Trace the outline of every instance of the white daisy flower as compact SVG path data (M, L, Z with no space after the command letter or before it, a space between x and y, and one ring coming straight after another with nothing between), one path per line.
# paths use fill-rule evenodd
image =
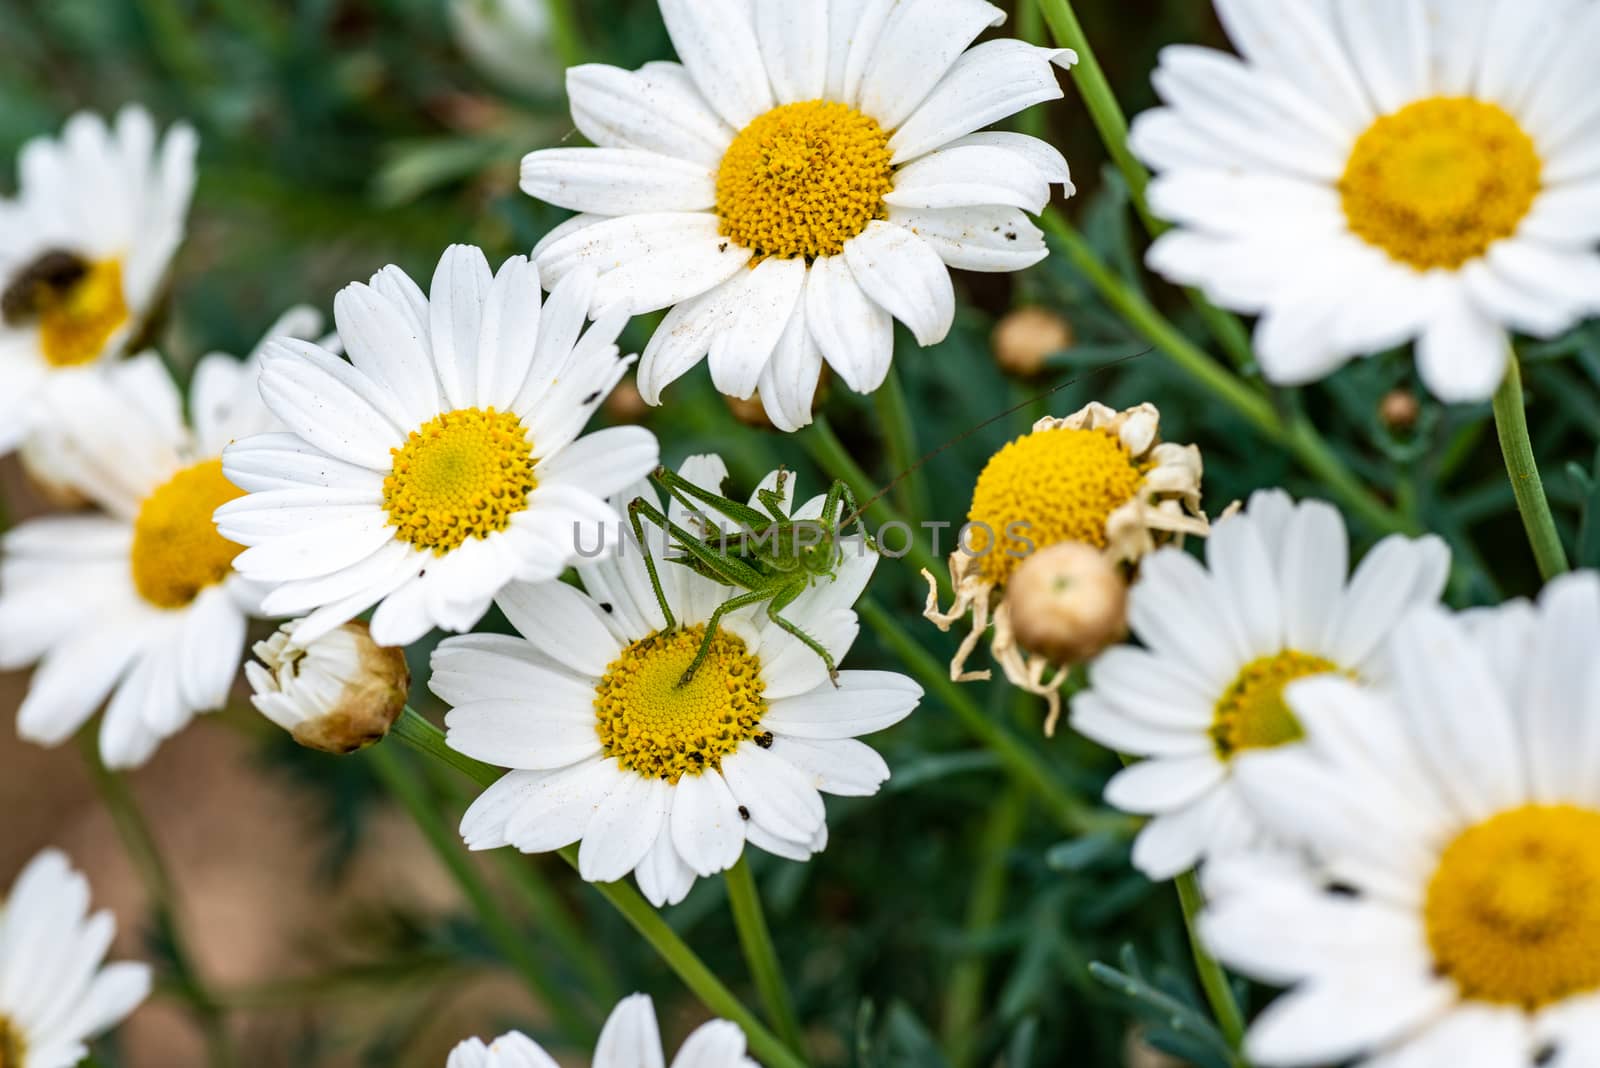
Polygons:
M241 547L218 532L212 513L242 492L224 476L221 455L227 443L274 425L257 392L258 360L212 354L197 364L191 391L191 418L186 424L179 391L155 354L146 354L117 364L80 384L58 422L45 433L57 474L105 511L29 520L5 535L0 570L0 667L9 670L40 662L17 718L21 737L46 746L69 739L111 692L100 735L101 756L113 768L137 767L193 716L223 707L244 654L247 616L259 614L262 589L231 569ZM274 328L316 334L321 317L309 309L296 309Z
M60 138L40 137L25 144L19 156L20 187L15 201L0 200L0 453L14 449L46 416L54 390L78 381L81 368L122 355L143 329L157 304L173 256L182 239L195 180L196 135L186 124L175 124L158 143L152 118L143 108L126 107L110 128L100 116L80 112L68 121Z
M621 1001L609 1017L598 1040L590 1068L661 1068L666 1062L658 1023L652 1001L647 995L635 994ZM729 1021L717 1020L702 1025L687 1039L672 1062L672 1068L760 1068L746 1054L746 1039L740 1028ZM461 1043L451 1052L445 1068L558 1068L557 1062L537 1044L523 1034L512 1031L487 1044L474 1037Z
M19 875L0 911L0 1065L4 1068L71 1068L88 1056L87 1042L117 1025L149 996L152 970L142 962L102 964L115 932L115 917L104 911L89 915L89 886L59 851L46 850L35 857Z
M1153 816L1134 844L1133 862L1153 880L1167 879L1191 868L1204 857L1269 844L1259 820L1232 779L1237 758L1251 752L1288 745L1300 739L1301 727L1283 701L1284 687L1297 678L1335 672L1369 683L1383 674L1380 643L1409 608L1438 601L1449 573L1449 552L1439 538L1390 536L1373 548L1352 575L1348 569L1349 544L1343 520L1335 508L1319 500L1294 504L1287 494L1276 490L1253 493L1246 511L1218 520L1206 544L1206 565L1174 548L1146 557L1130 594L1129 624L1144 648L1122 645L1103 653L1090 667L1090 687L1072 700L1071 724L1078 732L1121 753L1148 758L1120 772L1107 786L1106 801L1123 811Z
M896 724L915 708L923 691L906 676L882 671L841 671L834 685L820 656L754 606L725 615L705 660L688 683L679 684L701 645L712 610L740 591L714 582L667 558L661 539L646 538L678 627L669 631L637 546L577 568L587 593L560 583L510 585L496 599L521 637L476 635L446 640L434 652L430 688L449 705L447 742L458 751L512 771L484 792L464 816L460 833L473 850L513 846L527 853L559 849L581 840L579 871L586 880L609 883L634 872L643 893L657 905L680 902L695 881L735 865L746 843L803 862L826 844L825 812L819 792L851 796L873 795L890 774L881 757L855 737ZM834 578L803 593L782 614L841 661L860 628L852 606L873 571L877 555L846 540ZM717 457L698 457L682 469L688 481L716 492L727 472ZM822 497L793 512L796 519L820 516ZM694 520L674 503L669 512L682 524ZM781 489L787 511L793 480L785 477ZM646 484L621 499L656 495ZM780 487L775 471L757 491Z
M261 396L290 432L263 435L232 445L224 455L224 472L249 494L218 511L219 530L248 548L234 563L240 573L275 587L263 604L269 615L308 615L295 626L293 640L304 646L373 606L372 635L382 645L409 645L434 628L470 630L506 582L553 580L578 556L579 531L614 526L620 519L604 498L641 478L657 463L657 440L641 427L620 427L580 437L583 427L628 367L614 343L627 317L620 311L604 316L580 337L595 285L593 272L573 272L541 307L538 269L516 256L494 275L480 249L455 245L441 257L429 297L398 267L386 267L367 284L351 284L336 297L335 316L349 363L315 345L288 339L271 342L263 358Z
M1165 49L1153 82L1167 106L1142 115L1134 124L1130 146L1159 173L1148 192L1153 211L1179 225L1151 248L1149 264L1172 281L1199 287L1217 304L1260 317L1255 346L1264 372L1273 383L1299 384L1321 379L1348 360L1414 341L1421 378L1442 401L1488 399L1504 376L1508 330L1553 337L1600 308L1600 99L1594 92L1593 57L1600 42L1600 5L1583 0L1216 0L1216 9L1243 58L1189 45Z
M774 425L790 431L810 422L812 399L824 359L850 388L868 394L883 382L893 354L892 319L900 319L924 347L944 339L953 321L954 295L948 268L995 272L1022 270L1046 257L1043 235L1027 216L1044 210L1055 184L1072 191L1066 160L1044 141L1018 134L976 131L1032 105L1062 97L1052 65L1069 66L1074 54L1001 39L970 47L979 34L1005 20L1002 10L979 0L819 0L753 3L749 0L660 0L662 13L682 64L654 62L635 72L588 64L567 72L574 122L596 147L533 151L522 163L522 189L541 200L584 213L547 236L534 251L548 283L586 266L600 271L596 307L621 306L633 314L671 308L639 363L639 389L648 402L707 355L716 388L736 399L759 394Z
M1219 861L1206 870L1213 903L1201 920L1204 939L1232 966L1272 984L1294 987L1258 1018L1248 1037L1251 1061L1266 1067L1357 1062L1370 1068L1471 1064L1476 1068L1586 1068L1600 1062L1600 686L1594 651L1600 643L1600 579L1588 572L1552 582L1536 607L1514 602L1472 620L1433 608L1416 608L1388 640L1393 687L1371 693L1337 679L1306 680L1290 689L1289 699L1307 734L1306 745L1241 761L1238 780L1275 827L1310 849L1314 868L1273 865L1252 857Z

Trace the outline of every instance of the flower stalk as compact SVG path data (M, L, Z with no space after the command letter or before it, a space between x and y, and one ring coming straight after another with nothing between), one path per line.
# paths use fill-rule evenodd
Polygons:
M1506 376L1494 395L1492 404L1496 428L1510 483L1540 574L1546 582L1569 570L1569 563L1559 535L1532 448L1526 415L1520 362L1515 353L1510 352Z
M929 514L927 486L921 469L914 469L919 459L914 428L907 397L898 369L891 365L887 378L873 398L884 429L885 444L892 467L896 473L904 473L896 490L895 499L899 508L915 524L920 524Z
M954 1068L969 1068L976 1060L983 1011L982 998L987 975L986 959L975 944L990 933L1001 918L1005 906L1009 857L1024 826L1028 808L1028 793L1015 782L992 804L981 834L977 867L967 907L964 929L967 956L952 968L945 993L942 1031L944 1047Z
M1071 261L1097 289L1104 300L1147 340L1214 397L1230 407L1270 441L1288 450L1307 471L1317 476L1331 493L1350 511L1378 532L1420 533L1407 518L1381 500L1350 471L1306 418L1285 421L1265 396L1252 389L1180 331L1143 296L1116 275L1075 228L1058 212L1049 209L1042 218L1045 227L1060 243Z
M905 559L914 570L927 570L936 575L943 575L946 569L917 537L918 530L885 499L877 496L881 491L850 455L824 416L818 414L814 423L802 436L803 442L817 464L830 476L846 483L857 497L858 506L865 508L863 518L870 519L881 529L888 524L902 525L910 531Z
M1127 184L1133 206L1149 236L1157 237L1171 227L1151 213L1146 193L1151 174L1133 154L1129 146L1129 125L1126 117L1069 0L1038 0L1038 5L1058 46L1071 48L1079 57L1071 72L1102 141ZM1209 331L1239 369L1253 365L1254 357L1250 340L1238 318L1210 303L1198 290L1188 288L1186 294Z
M1194 961L1201 985L1222 1034L1230 1047L1238 1052L1242 1047L1245 1030L1244 1019L1226 972L1204 944L1198 930L1198 918L1205 902L1194 872L1179 875L1175 881Z
M1074 834L1131 831L1133 821L1119 814L1097 810L1074 795L1039 756L1036 748L1025 743L1003 725L990 718L959 685L950 679L948 669L911 637L882 606L869 598L857 604L860 616L898 657L911 674L953 711L966 729L998 756L1011 775L1040 799L1060 827Z
M590 1046L598 1036L596 1021L570 996L568 987L551 979L531 949L531 943L508 918L480 872L473 865L416 778L395 753L380 745L371 748L371 764L390 793L405 809L465 897L491 941L532 990L549 1007L560 1029L574 1045Z
M736 1023L744 1032L753 1057L767 1068L806 1068L806 1062L793 1052L726 987L649 903L628 883L589 884L642 936L686 986L713 1014ZM500 779L503 771L454 751L446 744L443 731L409 707L390 733L415 749L450 766L485 787ZM575 871L578 867L578 847L569 845L559 854Z
M570 0L545 0L551 28L551 42L563 67L577 66L585 61L585 47L575 9Z
M227 1030L227 1022L221 1006L211 994L197 966L181 920L177 890L156 840L124 776L107 768L99 756L98 743L93 731L80 731L79 744L90 775L112 819L128 857L147 893L158 929L168 948L174 972L174 987L183 1000L187 1002L204 1036L210 1068L231 1068L238 1063Z
M804 1038L764 912L758 888L746 857L742 857L724 876L730 904L743 953L769 1018L786 1044L797 1052L804 1052Z

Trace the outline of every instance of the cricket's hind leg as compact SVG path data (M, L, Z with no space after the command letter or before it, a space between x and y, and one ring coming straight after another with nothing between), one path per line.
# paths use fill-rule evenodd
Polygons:
M767 616L771 621L804 644L819 656L827 669L830 682L837 688L839 684L839 674L835 660L828 650L819 641L797 625L782 615L782 608L775 599L767 608Z

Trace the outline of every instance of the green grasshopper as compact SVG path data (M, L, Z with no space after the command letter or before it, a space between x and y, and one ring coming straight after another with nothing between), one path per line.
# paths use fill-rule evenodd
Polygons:
M654 560L646 549L643 521L649 521L670 537L681 554L674 561L713 581L742 590L720 604L707 622L705 636L679 684L688 684L707 656L721 620L729 612L765 602L767 617L821 657L836 687L839 673L833 657L822 644L781 613L818 581L833 580L841 561L844 530L854 524L866 548L877 553L877 546L862 521L863 515L893 487L941 453L996 422L1038 404L1082 378L1066 381L969 429L923 457L860 506L848 484L837 480L830 485L820 517L796 521L783 512L784 488L790 473L780 468L775 489L759 490L756 496L764 511L697 486L662 465L650 474L650 482L694 513L701 514L702 505L720 514L740 527L739 552L729 552L722 530L709 524L698 534L678 524L652 502L638 497L628 505L629 518L668 630L678 627L663 590ZM1153 348L1102 365L1096 375L1149 354Z
M629 519L640 550L646 545L643 521L648 521L668 535L681 554L672 560L713 581L742 590L717 606L707 623L705 636L679 684L690 682L708 654L719 625L726 613L765 602L767 617L821 657L835 686L839 676L833 656L820 642L782 614L814 583L832 580L842 559L843 529L854 521L866 547L875 552L877 547L861 524L853 493L845 483L836 480L827 490L821 515L814 519L792 519L782 508L789 471L780 468L775 488L756 493L762 510L699 487L663 466L649 475L652 483L696 514L710 508L738 526L738 533L726 536L721 528L708 523L698 534L673 521L661 508L645 498L635 498L628 506ZM644 550L644 562L669 631L678 625L663 591L654 559ZM727 544L731 537L739 541L736 552Z

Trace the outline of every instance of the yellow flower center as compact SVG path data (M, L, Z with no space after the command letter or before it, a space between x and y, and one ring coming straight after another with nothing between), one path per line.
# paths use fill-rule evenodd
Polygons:
M70 252L54 250L42 254L11 280L0 299L5 324L16 328L37 321L43 358L54 367L69 367L89 363L100 357L113 334L129 320L129 310L125 301L120 260L112 259L91 263Z
M22 1068L24 1061L25 1047L22 1036L5 1016L0 1015L0 1068Z
M225 579L242 547L219 534L212 517L218 507L244 494L224 477L221 459L211 459L183 469L145 499L135 520L130 562L136 589L146 601L164 610L187 606L202 590Z
M698 625L653 635L630 644L607 669L595 692L597 729L606 755L616 758L621 767L645 776L676 783L685 775L697 775L709 768L715 769L746 740L771 740L758 729L766 708L759 660L748 652L742 639L721 629L713 636L708 654L689 683L681 681L705 637L705 626Z
M1542 164L1533 143L1514 118L1496 105L1468 98L1434 98L1418 102L1378 120L1358 139L1339 186L1350 230L1395 259L1421 270L1440 268L1455 269L1485 254L1492 244L1513 234L1529 211L1541 187Z
M391 525L398 528L398 537L417 547L442 555L462 545L468 537L485 538L508 527L513 515L527 508L530 495L537 485L531 446L525 427L513 413L471 408L444 413L410 434L404 446L393 450L393 468L384 483L384 504Z
M1337 665L1321 657L1293 650L1286 650L1274 655L1260 658L1246 665L1217 702L1211 732L1218 754L1225 760L1244 750L1273 748L1299 741L1304 737L1303 728L1286 702L1284 692L1289 683L1302 678L1337 671Z
M1571 997L1600 989L1600 812L1576 807L1531 805L1499 814L1462 832L1445 850L1429 886L1425 909L1427 934L1438 971L1455 981L1465 998L1534 1010Z
M1135 497L1143 481L1144 471L1114 431L1064 428L1033 432L1010 443L993 456L978 477L968 517L972 525L964 549L980 556L981 574L996 585L1005 583L1027 554L1061 542L1080 542L1102 549L1108 544L1107 521L1115 510Z
M818 100L781 105L755 118L737 135L722 159L716 179L717 207L723 235L755 253L756 261L768 257L813 259L841 254L846 242L860 234L872 220L887 218L883 197L891 190L893 173L887 133L871 118L842 103Z

